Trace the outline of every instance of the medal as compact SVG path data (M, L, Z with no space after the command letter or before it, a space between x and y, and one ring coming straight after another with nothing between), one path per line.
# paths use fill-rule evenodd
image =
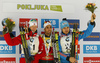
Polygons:
M48 57L48 55L49 51L51 42L51 37L50 35L50 39L46 41L45 40L45 36L44 36L45 48L45 50ZM47 41L49 45L47 48L46 43Z
M48 61L49 57L48 56L45 57Z

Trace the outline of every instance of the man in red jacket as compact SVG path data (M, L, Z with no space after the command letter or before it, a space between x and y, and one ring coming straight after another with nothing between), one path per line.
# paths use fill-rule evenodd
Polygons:
M53 49L51 39L52 28L51 23L50 21L45 21L44 24L44 31L45 33L40 35L44 41L45 50L45 54L40 58L39 63L54 63Z
M45 51L44 53L44 48L43 41L41 37L37 35L37 22L32 19L29 21L29 27L31 31L28 32L30 33L26 33L25 36L25 37L27 41L28 47L29 45L29 50L32 57L33 55L34 59L33 61L30 62L33 63L38 63L40 58L40 56L41 58L43 54L44 56ZM13 38L10 37L10 33L8 31L4 36L6 43L10 46L14 46L20 44L22 44L21 35L18 36ZM25 58L23 57L20 58L20 63L26 63L25 60Z

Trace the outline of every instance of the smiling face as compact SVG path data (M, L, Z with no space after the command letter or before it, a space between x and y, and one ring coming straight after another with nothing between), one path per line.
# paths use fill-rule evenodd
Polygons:
M52 30L52 26L51 25L47 25L44 30L46 35L49 36L51 35Z
M32 32L35 32L37 30L37 26L36 25L32 25L30 28Z
M62 31L64 34L68 34L69 32L69 27L64 27L62 30Z

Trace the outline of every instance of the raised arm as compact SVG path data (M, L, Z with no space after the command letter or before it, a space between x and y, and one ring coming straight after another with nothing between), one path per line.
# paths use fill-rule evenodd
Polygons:
M88 28L82 32L84 32L84 34L82 36L80 33L79 37L79 40L85 38L91 34L93 29L95 26L95 22L94 21L96 17L97 16L93 13L92 12L91 19L91 20L89 24L88 23Z
M16 46L14 45L22 44L21 40L21 36L20 35L16 37L12 38L11 38L9 33L6 33L4 36L4 38L7 44L11 46Z

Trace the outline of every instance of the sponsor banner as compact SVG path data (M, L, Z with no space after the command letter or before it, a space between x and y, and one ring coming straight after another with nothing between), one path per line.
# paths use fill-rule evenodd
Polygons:
M21 54L21 57L25 57L24 54L23 46L20 44L19 47L19 54Z
M78 54L80 54L80 45L78 45Z
M21 54L21 58L24 58L25 57L24 54Z
M75 9L74 11L74 6L73 5L65 4L56 4L58 5L54 4L45 4L41 3L43 4L29 3L3 3L3 12L26 12L30 13L28 12L35 13L74 13ZM12 8L13 8L13 9L12 10Z
M83 45L83 53L86 54L100 54L100 45Z
M19 44L19 54L21 54L21 44Z
M28 22L33 19L33 21L37 21L37 25L38 23L38 19L34 18L20 18L19 21L19 26L25 26L25 25L29 27L29 26Z
M0 54L15 54L16 52L16 46L10 46L6 44L0 44Z
M83 57L83 63L100 63L100 57Z
M76 24L78 25L77 28L80 28L80 20L76 19L67 19L68 22L70 26L70 28L73 28L73 25Z
M12 58L8 57L10 58L0 58L0 63L16 63L16 58Z
M92 33L87 37L82 40L84 41L100 41L100 32L94 32Z
M5 40L3 34L1 30L0 32L0 41L4 41ZM12 32L13 35L16 36L16 32Z
M43 25L45 21L50 21L52 25L52 29L54 27L55 28L59 28L59 19L41 19L41 28L44 28Z

